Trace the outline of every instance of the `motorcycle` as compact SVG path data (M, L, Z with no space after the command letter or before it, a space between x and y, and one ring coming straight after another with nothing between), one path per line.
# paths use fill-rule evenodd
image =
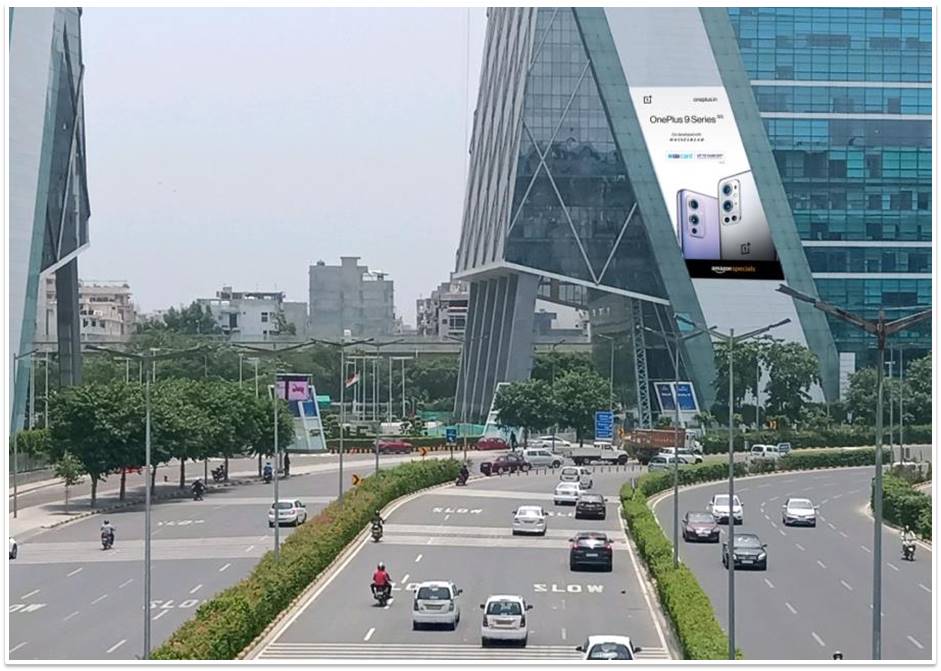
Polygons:
M380 607L385 607L391 595L391 585L388 584L381 587L374 585L371 586L373 595Z
M263 477L264 483L267 484L271 483L273 476L273 474L271 470L265 470Z
M219 482L224 480L226 476L225 465L221 465L217 468L212 470L211 473L214 481Z
M113 545L114 540L114 536L113 532L105 531L101 531L101 537L102 549L106 550L110 549Z
M468 475L462 473L457 476L455 483L456 486L466 486L468 479Z
M909 561L914 561L915 551L915 542L904 542L902 545L902 559Z
M193 487L193 501L199 501L203 500L203 492L202 488Z
M375 522L372 526L371 535L374 542L378 542L381 540L383 533L383 529L381 525Z

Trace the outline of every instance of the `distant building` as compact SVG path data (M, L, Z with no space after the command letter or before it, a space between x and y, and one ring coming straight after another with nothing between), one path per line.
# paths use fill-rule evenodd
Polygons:
M87 336L117 339L125 338L132 333L137 317L136 309L131 299L132 294L128 283L123 281L78 281L78 311L81 320L80 331L83 338ZM55 276L51 273L43 276L41 287L37 300L36 340L48 342L57 339L58 307Z
M349 330L352 337L391 336L395 330L394 297L393 281L380 271L370 271L368 267L359 264L359 257L341 257L341 265L328 267L322 260L309 267L309 309L308 335L317 338L341 338L345 330Z
M286 301L284 292L255 291L237 292L227 285L212 298L196 299L204 309L208 308L224 334L241 339L264 339L270 336L286 335L290 333L292 323L296 335L304 335L307 319L307 305L303 302Z
M432 292L430 298L419 298L416 302L416 323L418 335L443 338L448 337L464 338L466 318L468 306L469 288L467 282L453 281L441 283L437 289Z

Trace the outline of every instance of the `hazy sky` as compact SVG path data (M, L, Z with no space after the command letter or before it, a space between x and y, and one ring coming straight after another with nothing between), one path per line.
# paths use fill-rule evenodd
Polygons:
M307 266L321 259L336 265L341 255L353 255L394 278L396 311L414 324L415 298L427 294L453 270L462 217L466 152L465 131L475 105L486 18L484 8L466 9L87 9L83 12L88 183L92 210L90 247L78 260L82 279L128 280L140 310L148 311L211 296L225 284L244 290L284 290L290 300L307 301ZM469 92L465 111L467 29L470 33Z

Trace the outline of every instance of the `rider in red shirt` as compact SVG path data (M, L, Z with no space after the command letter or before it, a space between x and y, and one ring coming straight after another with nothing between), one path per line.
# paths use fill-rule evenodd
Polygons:
M385 567L384 563L380 562L372 578L372 585L374 593L378 589L391 589L391 578Z

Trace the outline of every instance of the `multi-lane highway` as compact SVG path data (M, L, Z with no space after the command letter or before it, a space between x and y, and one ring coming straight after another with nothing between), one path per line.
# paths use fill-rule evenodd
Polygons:
M594 489L608 496L607 520L575 520L572 506L554 506L552 496L558 473L484 478L462 488L450 486L433 490L406 501L388 517L382 542L363 540L351 556L323 578L300 609L289 616L252 654L263 660L306 659L562 659L578 657L575 647L592 634L630 635L643 649L640 658L669 658L668 644L649 589L640 577L639 561L629 548L618 513L618 489L631 475L624 469L596 469ZM505 647L481 648L479 605L491 594L519 594L535 607L528 616L530 641L525 649ZM456 631L411 629L412 594L416 583L428 580L450 580L465 591L460 597L462 616ZM616 540L613 572L571 571L568 562L569 537L578 530L604 530ZM543 505L551 514L546 538L513 536L510 527L514 508L527 503ZM386 562L395 584L392 600L385 609L376 606L369 589L372 572L380 561Z
M866 512L872 467L781 474L742 479L736 489L744 506L744 522L736 531L756 532L768 547L768 571L736 571L736 642L748 659L805 660L830 658L835 650L843 652L846 659L870 659L873 524ZM932 554L925 544L918 548L915 562L902 561L897 533L887 527L883 533L883 660L924 660L932 657ZM709 596L724 627L728 624L727 574L721 562L720 545L685 543L680 539L680 559L692 569ZM781 507L788 496L808 497L820 506L816 528L782 526ZM727 492L727 482L692 487L680 492L680 517L688 510L704 510L712 494ZM668 536L672 538L672 493L656 500L655 513Z

